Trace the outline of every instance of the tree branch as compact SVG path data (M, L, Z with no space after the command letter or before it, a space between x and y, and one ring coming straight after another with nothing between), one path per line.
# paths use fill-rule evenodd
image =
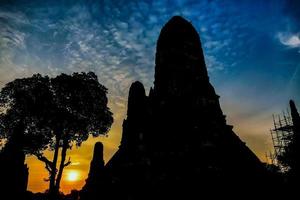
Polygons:
M52 172L51 168L47 163L45 167L50 174Z
M45 156L41 155L36 155L36 156L38 159L39 160L45 163L46 166L45 167L49 173L52 173L51 166L52 166L52 162L48 160Z
M66 167L71 164L71 158L69 156L68 162L64 163L64 167Z
M53 163L44 156L42 155L37 155L37 158L41 161L47 164L47 165L51 165Z

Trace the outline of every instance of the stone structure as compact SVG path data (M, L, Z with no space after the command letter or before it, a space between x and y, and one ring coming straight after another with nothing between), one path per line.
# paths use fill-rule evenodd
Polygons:
M294 186L299 185L300 181L300 116L293 100L290 100L290 106L291 114L293 125L293 139L291 143L289 145L287 154L288 154L290 160L289 163L291 168L289 173L290 177L289 178L290 186L295 189L294 193L299 196L299 192L297 188Z
M81 199L87 199L91 200L95 199L99 199L98 194L99 196L99 189L100 191L104 190L105 186L105 181L107 181L105 175L104 165L103 152L103 145L100 141L95 144L93 156L90 166L90 169L86 183L81 192Z
M22 150L21 145L13 140L8 142L2 150L0 154L0 175L1 179L0 184L0 193L2 197L9 197L12 199L17 198L25 199L27 195L28 173L28 168L25 162L25 155Z
M149 95L146 96L144 86L139 82L135 82L131 85L129 93L127 117L124 121L122 140L118 151L105 166L105 172L108 177L107 182L107 190L99 190L99 199L105 193L110 193L110 199L176 199L181 198L186 199L190 198L197 199L210 191L220 191L225 188L259 188L265 174L265 168L256 156L232 130L232 126L228 125L220 107L219 98L209 80L199 36L191 23L176 15L163 27L157 42L155 65L155 76L154 87L150 89ZM104 180L98 179L99 184ZM229 193L234 193L231 189Z
M290 100L290 107L292 119L293 125L293 131L296 136L300 137L300 136L297 135L300 135L300 116L297 109L295 104L293 100Z

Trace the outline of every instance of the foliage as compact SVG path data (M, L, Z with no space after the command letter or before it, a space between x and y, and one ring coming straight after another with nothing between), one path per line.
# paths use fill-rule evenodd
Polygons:
M75 141L78 146L84 141L86 140L89 134L93 135L94 137L107 132L112 122L111 113L107 107L107 96L106 98L107 89L97 81L97 76L93 72L88 73L75 73L71 76L64 74L62 74L51 80L52 88L54 92L54 99L57 106L53 120L53 130L63 130L63 134L62 138L70 141Z
M107 133L113 121L112 114L107 106L107 89L98 82L98 77L92 72L87 73L74 73L71 75L62 74L54 78L44 77L38 74L29 78L17 79L9 83L1 90L0 97L0 139L13 140L18 140L23 147L24 153L34 155L44 163L49 173L49 178L50 184L49 189L50 193L58 193L60 181L64 167L68 166L71 162L70 159L65 163L67 151L75 143L78 147L91 135L95 137ZM54 151L53 161L51 161L43 155L43 151L47 148ZM57 169L58 155L61 151L61 161Z
M53 107L53 102L48 100L53 98L49 88L49 77L42 77L39 73L29 78L17 79L9 83L1 90L0 97L0 106L1 110L0 119L0 139L12 140L21 140L24 152L27 154L35 154L39 153L47 148L52 136L51 130L48 124L48 114Z

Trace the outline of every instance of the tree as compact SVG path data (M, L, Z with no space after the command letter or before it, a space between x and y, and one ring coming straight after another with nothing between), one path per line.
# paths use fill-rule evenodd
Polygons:
M55 190L58 192L63 170L66 166L70 164L70 159L65 163L67 150L71 147L73 141L79 147L83 141L87 140L90 134L95 137L101 134L105 134L109 129L113 121L112 114L107 107L107 96L106 98L107 89L99 83L96 74L89 72L91 73L75 73L71 76L63 74L51 80L52 88L54 92L54 100L57 106L57 109L53 118L54 121L52 129L55 130L55 138L56 146L54 155L58 154L58 148L62 148L61 155L61 159L55 184Z
M51 109L51 105L47 105L48 101L44 101L50 98L51 94L48 89L49 81L49 77L43 77L40 75L34 75L33 77L24 79L18 79L7 84L0 93L0 141L6 141L6 144L0 155L0 171L2 179L5 180L0 183L0 188L1 192L4 196L9 194L13 198L24 197L26 190L28 178L28 170L26 165L24 165L25 159L25 154L34 154L47 148L47 144L51 138L51 131L45 127L41 129L41 125L46 121L44 117L47 111L43 108L47 108Z
M17 79L7 84L0 92L0 139L3 140L5 139L9 142L14 143L21 148L25 154L37 154L47 148L48 143L51 138L51 130L49 126L47 126L47 114L53 107L53 103L48 99L52 99L52 94L49 89L49 85L50 81L48 77L42 77L39 73L29 78Z
M25 126L31 129L24 129L23 133L25 140L44 140L39 145L28 145L29 153L36 155L39 160L45 163L46 168L49 173L49 193L53 199L58 193L63 170L67 166L71 163L70 157L66 163L67 150L71 148L73 144L79 146L91 135L95 137L107 133L113 121L112 114L107 106L108 101L106 96L107 90L104 86L99 83L97 77L94 73L74 73L70 75L63 74L51 79L39 76L39 78L46 78L45 85L41 94L32 92L33 88L29 87L31 86L26 87L30 97L39 107L28 109L36 112L24 112L23 116L31 119L24 122ZM19 101L20 96L7 97L8 92L3 92L3 108L8 107L7 111L12 112L17 109L13 106L5 106L12 101ZM54 155L51 161L43 155L43 151L46 147L54 151ZM28 102L24 101L19 104L22 109L28 107ZM61 151L61 161L57 170L58 155ZM29 79L24 79L23 82L27 83ZM4 89L4 91L10 91L11 89ZM5 134L3 138L9 138ZM4 120L5 127L8 127ZM20 88L18 84L15 88ZM43 98L37 98L42 95ZM2 115L6 116L8 112Z

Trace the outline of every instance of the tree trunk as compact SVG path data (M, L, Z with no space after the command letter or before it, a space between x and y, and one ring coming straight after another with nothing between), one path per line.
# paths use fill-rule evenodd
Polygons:
M55 199L57 192L56 194L55 185L55 180L57 171L56 167L57 163L59 150L60 147L59 142L60 144L61 133L58 133L56 136L56 142L55 146L54 155L51 168L50 178L49 189L50 199Z
M69 146L68 141L64 140L63 146L61 154L61 160L59 169L58 174L56 179L56 183L55 186L56 192L59 192L60 183L62 176L63 170L66 165L65 166L66 153Z

